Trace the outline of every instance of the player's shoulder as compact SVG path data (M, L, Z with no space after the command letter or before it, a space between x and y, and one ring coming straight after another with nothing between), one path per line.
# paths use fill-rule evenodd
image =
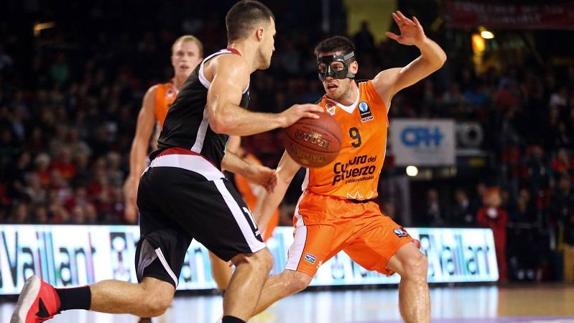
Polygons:
M158 83L149 87L147 91L146 90L146 95L153 95L157 94L157 92L162 90L164 86L164 83Z
M225 55L220 55L214 58L213 61L217 70L229 70L229 69L237 71L248 71L248 67L247 63L244 58L239 55L233 54L229 54Z

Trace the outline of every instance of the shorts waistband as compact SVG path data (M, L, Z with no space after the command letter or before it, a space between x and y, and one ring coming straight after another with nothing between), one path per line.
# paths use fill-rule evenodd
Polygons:
M377 203L377 198L364 199L362 200L356 199L352 199L336 196L326 195L320 194L310 191L306 190L308 191L304 191L302 197L303 195L316 196L331 199L342 202L347 202L357 204L364 204L368 203L373 202Z
M362 204L366 203L375 202L378 200L374 199L367 199L363 200L351 199L346 199L346 201L357 204Z
M161 152L152 159L148 168L163 167L171 167L183 169L194 172L203 176L208 180L217 180L225 177L223 173L201 155L191 151L181 154L179 149L170 148Z
M158 157L162 156L175 154L182 155L190 155L201 156L201 154L199 154L189 149L184 148L180 147L172 147L162 150L158 150L151 153L150 158L152 160Z

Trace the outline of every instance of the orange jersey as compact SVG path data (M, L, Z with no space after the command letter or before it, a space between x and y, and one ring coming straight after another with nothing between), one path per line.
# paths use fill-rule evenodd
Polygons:
M162 127L166 117L169 108L175 100L178 93L178 89L177 89L172 81L171 82L156 85L155 98L155 111L154 111L156 119L160 128Z
M378 179L384 162L387 140L387 129L388 125L387 108L375 89L371 81L358 83L359 89L359 98L350 106L344 106L324 96L319 103L331 115L336 119L340 126L343 134L341 150L336 159L328 165L318 168L307 168L307 177L303 185L303 189L316 194L346 199L361 200L374 199L377 195Z

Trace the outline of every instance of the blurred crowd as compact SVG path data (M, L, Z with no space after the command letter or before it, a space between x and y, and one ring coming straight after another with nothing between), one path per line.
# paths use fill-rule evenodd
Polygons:
M16 45L16 39L0 30L0 223L83 224L124 224L122 185L127 174L129 151L143 94L150 85L170 79L169 59L171 42L183 33L194 33L204 42L207 54L225 46L224 25L220 16L194 14L183 17L177 8L163 8L167 16L180 17L169 21L158 14L155 21L161 28L141 28L141 23L126 21L120 26L113 25L114 17L103 16L96 5L86 11L94 23L85 29L57 28L31 38L27 52ZM574 169L574 67L552 67L539 60L528 59L477 75L470 64L470 53L449 53L450 60L442 71L394 97L390 114L391 118L452 118L458 121L476 121L482 126L485 136L480 149L486 153L488 162L480 171L481 176L440 189L432 187L426 190L426 204L414 213L413 226L492 226L501 254L509 269L504 278L538 280L560 276L551 253L565 246L574 246L574 196L572 192ZM278 112L294 103L313 102L322 95L322 87L316 76L312 49L322 35L320 26L300 25L300 16L288 15L280 20L275 53L270 71L256 73L251 81L252 110ZM358 79L371 78L381 69L405 64L416 57L417 51L390 41L376 42L366 22L359 32L350 36L356 43L360 70ZM274 131L245 138L246 150L254 152L266 165L275 166L282 153L281 131ZM389 215L401 219L395 202L382 191L383 207ZM389 160L384 179L398 176ZM291 189L286 201L293 203L299 190ZM64 26L74 26L78 20L63 20ZM441 37L428 31L429 35L441 43ZM298 6L298 2L276 6ZM287 212L283 223L290 225ZM301 15L316 15L312 10ZM296 7L284 12L298 12ZM108 26L99 30L97 24Z

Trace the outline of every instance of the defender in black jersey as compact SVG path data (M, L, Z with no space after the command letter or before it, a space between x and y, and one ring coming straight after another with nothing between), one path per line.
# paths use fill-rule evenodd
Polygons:
M168 113L159 141L159 149L150 156L151 162L141 179L138 191L141 237L136 257L138 284L114 280L102 281L89 286L65 289L56 289L36 276L27 279L10 323L29 323L46 321L63 310L82 309L111 313L128 313L143 317L160 316L172 302L185 252L191 240L196 239L221 258L234 262L236 269L225 294L223 304L223 323L244 322L252 316L263 285L272 266L272 257L264 244L247 207L233 187L223 176L221 169L241 174L249 180L272 189L276 179L273 171L246 163L236 155L224 152L228 136L250 135L290 125L304 117L316 118L322 108L312 104L295 105L279 114L254 113L243 108L247 103L250 74L255 71L268 68L274 48L275 23L273 14L266 6L256 1L243 0L236 3L227 14L228 48L205 59L186 82Z

